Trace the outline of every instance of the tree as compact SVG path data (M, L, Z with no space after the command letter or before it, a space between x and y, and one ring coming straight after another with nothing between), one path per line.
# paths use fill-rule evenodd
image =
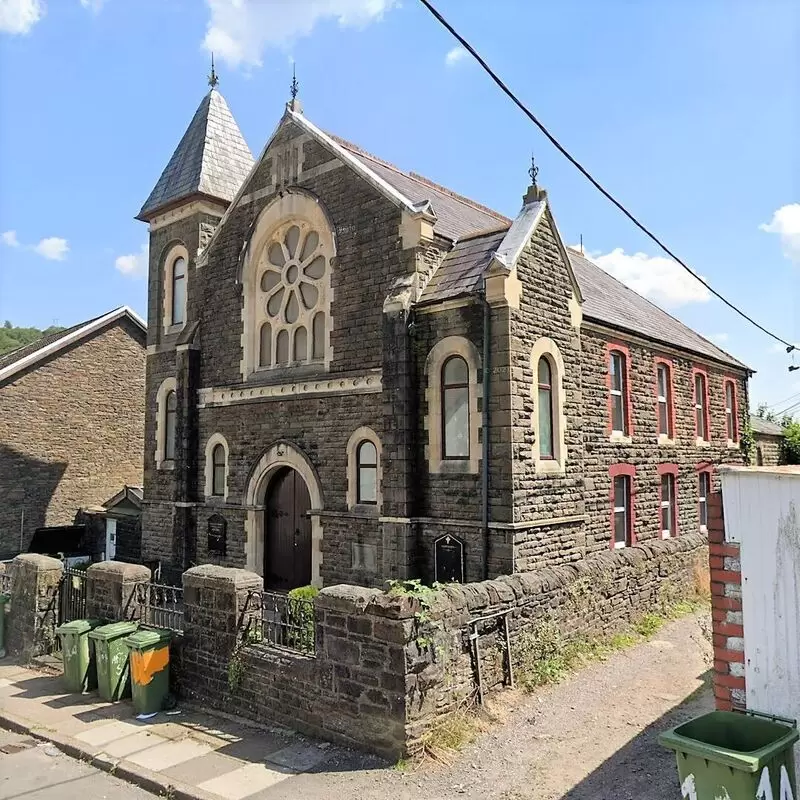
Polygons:
M784 435L781 444L780 463L793 465L800 464L800 422L791 421L784 429Z
M756 410L756 416L768 422L772 422L773 423L777 422L777 417L774 411L769 410L767 403L760 403Z

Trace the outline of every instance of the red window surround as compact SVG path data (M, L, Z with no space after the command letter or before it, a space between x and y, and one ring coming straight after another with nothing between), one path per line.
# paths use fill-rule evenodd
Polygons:
M613 429L612 416L611 383L610 361L612 352L616 351L624 355L625 371L625 395L623 399L627 423L627 429L626 436L632 436L634 431L632 402L631 401L631 387L630 368L631 360L629 347L619 342L609 342L606 346L605 363L607 395L607 435L611 435Z
M670 428L668 438L672 439L676 439L676 419L674 385L674 366L671 360L658 356L654 358L655 382L656 416L656 431L658 436L659 416L659 405L658 398L659 394L658 377L658 366L663 365L667 368L669 397L668 398L668 409L667 409Z
M723 379L723 400L724 406L727 410L727 385L732 385L733 401L732 413L733 419L733 434L732 441L739 442L739 420L738 411L739 407L738 392L738 381L732 377L728 376ZM728 434L727 427L727 415L726 413L725 428L726 439Z
M672 511L674 523L674 537L679 536L678 511L678 480L679 466L675 463L658 464L657 470L659 477L659 531L661 531L661 523L660 518L661 504L663 500L661 482L660 478L664 475L668 474L673 476L673 488Z
M610 549L615 549L615 541L614 537L615 519L614 506L615 508L614 487L614 478L623 475L630 477L630 505L629 514L630 546L636 545L635 509L636 503L636 483L635 481L636 469L635 465L621 463L612 465L609 467L610 487L609 501L610 511Z
M697 437L707 441L711 440L710 432L711 426L710 416L709 383L709 379L707 371L703 368L699 367L692 367L692 395L693 401L692 410L695 421L695 432ZM704 409L705 431L697 431L696 412L696 406L698 398L696 396L696 374L700 374L704 376Z

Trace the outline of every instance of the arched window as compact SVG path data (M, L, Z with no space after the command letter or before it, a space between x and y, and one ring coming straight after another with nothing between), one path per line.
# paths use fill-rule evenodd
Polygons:
M724 381L725 401L725 414L727 438L729 442L734 443L738 442L738 427L736 395L736 388L733 380L728 379Z
M540 459L554 459L554 438L552 370L547 358L543 356L539 359L538 370L538 438Z
M705 372L695 368L694 370L694 396L696 431L697 440L706 442L710 441L710 423L708 409L708 389L707 376Z
M186 261L183 256L179 256L173 261L171 271L172 288L171 323L174 325L185 323L186 300Z
M364 440L359 443L356 452L357 488L357 504L377 504L378 464L377 450L375 444L368 440Z
M628 366L627 354L622 349L615 347L609 350L609 394L611 433L628 437L630 430L629 405Z
M226 484L226 454L224 446L221 443L214 446L212 452L212 490L211 494L214 496L224 496Z
M163 451L165 460L171 460L175 459L176 441L177 396L175 390L170 390L166 395L164 419L164 430Z
M441 388L442 396L441 402L442 414L442 455L444 459L469 459L470 455L469 370L466 361L460 356L451 356L445 362L442 368Z

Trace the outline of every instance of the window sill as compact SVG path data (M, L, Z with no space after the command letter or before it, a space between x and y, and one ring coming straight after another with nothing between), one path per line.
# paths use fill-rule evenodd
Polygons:
M658 437L658 443L657 441L658 446L676 446L676 440L671 438L664 434L659 434Z
M623 542L614 542L613 547L614 550L619 550L624 549L627 547L627 543Z
M671 534L670 533L666 531L661 531L661 536L662 540L673 538Z
M740 449L740 442L738 441L734 441L729 439L727 442L727 448L730 449Z
M552 459L537 459L535 463L535 473L538 475L565 475L565 466L559 461Z
M708 531L708 529L706 525L700 525L699 530L700 534L707 535Z
M466 460L446 459L448 460L431 461L429 464L429 472L435 474L467 475L472 474L476 475L479 474L479 460Z
M174 324L168 325L164 325L163 330L163 335L167 336L171 336L180 333L185 326L185 322Z
M620 432L612 432L608 440L613 444L619 444L628 445L632 444L632 437L624 434Z
M697 437L695 441L696 447L707 448L711 446L711 442L702 438Z
M348 507L348 511L355 515L362 516L368 518L375 518L380 516L380 507L376 504L371 504L357 503L359 504L352 505Z
M217 495L205 494L205 504L211 506L219 506L221 507L227 505L227 495Z
M174 459L166 459L156 463L156 469L160 471L174 471L175 467Z

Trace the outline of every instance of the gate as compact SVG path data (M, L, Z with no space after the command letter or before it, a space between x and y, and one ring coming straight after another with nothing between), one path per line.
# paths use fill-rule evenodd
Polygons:
M59 589L58 616L58 624L86 618L86 570L68 567L63 572Z

